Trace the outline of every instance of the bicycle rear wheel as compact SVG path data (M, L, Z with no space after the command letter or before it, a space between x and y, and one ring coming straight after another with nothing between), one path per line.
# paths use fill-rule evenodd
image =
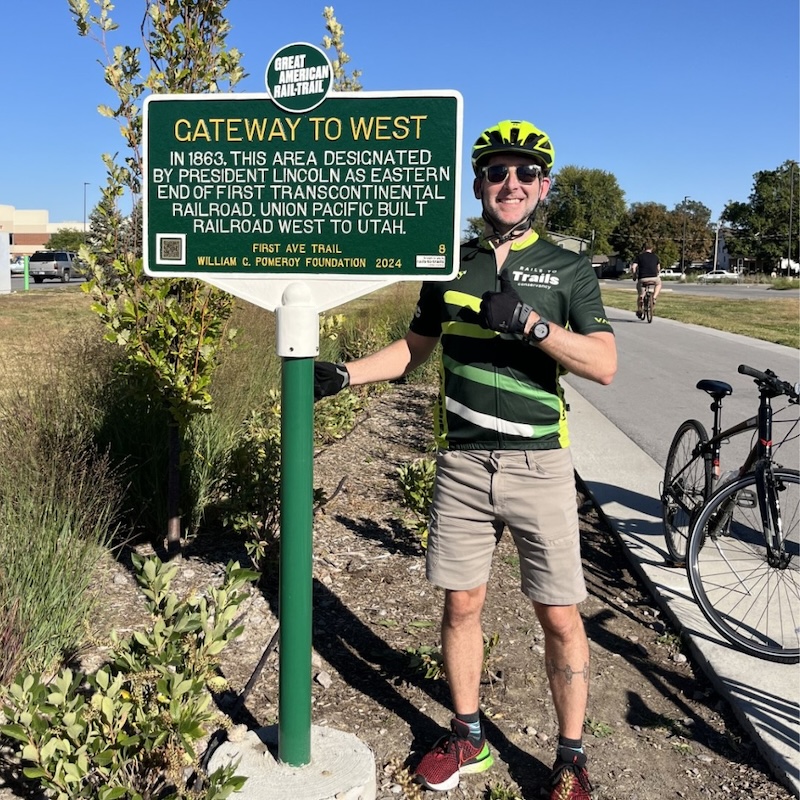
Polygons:
M696 522L690 534L687 557L689 583L700 608L713 627L739 650L764 659L785 663L797 663L800 659L800 474L796 470L767 468L766 497L769 525L781 534L778 551L769 546L758 498L756 474L750 474L725 486L711 497Z
M691 419L683 422L674 436L668 453L661 496L665 538L670 557L676 565L682 565L685 561L688 537L692 523L696 519L705 500L711 494L712 472L710 460L699 453L699 447L709 441L705 427L699 421Z
M653 295L649 292L647 292L644 299L644 311L646 320L648 323L652 323L653 317Z

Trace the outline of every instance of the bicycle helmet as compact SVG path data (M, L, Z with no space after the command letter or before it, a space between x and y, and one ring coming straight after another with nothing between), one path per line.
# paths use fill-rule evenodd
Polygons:
M486 129L478 138L472 148L472 164L476 177L479 173L481 162L493 154L506 152L531 157L542 168L544 175L548 175L554 164L554 148L547 134L529 122L514 120L506 120Z

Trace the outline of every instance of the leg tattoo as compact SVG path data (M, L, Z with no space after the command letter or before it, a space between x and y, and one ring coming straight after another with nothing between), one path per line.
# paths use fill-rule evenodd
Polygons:
M560 673L563 674L566 683L571 685L573 678L577 675L582 675L585 682L589 682L589 665L587 662L581 671L575 671L568 663L562 668L557 666L554 660L549 659L546 664L547 673L549 677L553 677Z

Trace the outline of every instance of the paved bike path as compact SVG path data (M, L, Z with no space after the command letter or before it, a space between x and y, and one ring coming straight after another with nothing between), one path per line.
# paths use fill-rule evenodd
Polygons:
M684 633L694 656L720 695L728 701L745 730L750 734L778 780L800 798L800 666L773 663L740 653L728 645L708 624L695 603L684 570L667 567L659 498L663 467L580 394L581 381L568 380L567 399L570 407L569 422L576 470L609 522L621 538L633 567L648 586L653 596L675 627Z

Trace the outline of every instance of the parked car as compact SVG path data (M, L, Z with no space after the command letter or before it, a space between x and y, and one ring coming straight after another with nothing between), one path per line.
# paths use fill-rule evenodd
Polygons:
M740 279L738 273L718 269L703 274L698 277L698 282L702 283L727 281L736 282Z
M24 273L24 259L21 257L17 257L10 260L10 271L12 275L20 275Z
M69 282L72 277L82 274L82 263L76 253L70 251L42 250L34 253L29 260L29 275L33 277L35 283L42 283L45 278L52 279L58 279L64 282Z
M674 270L670 269L660 270L660 277L664 280L685 280L685 274L679 271Z

